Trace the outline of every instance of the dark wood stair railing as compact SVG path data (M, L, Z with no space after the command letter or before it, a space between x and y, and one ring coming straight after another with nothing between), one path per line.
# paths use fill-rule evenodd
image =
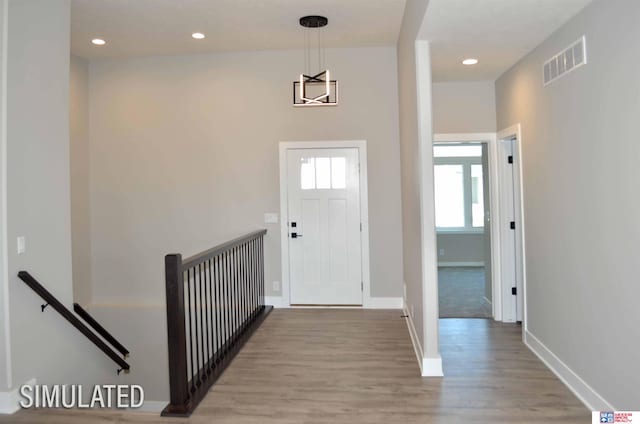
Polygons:
M97 347L116 363L121 367L117 370L118 374L123 370L130 371L130 365L79 319L52 294L44 287L32 276L27 271L20 271L17 276L43 299L46 303L40 307L43 312L47 306L51 306L55 310L86 337Z
M170 397L170 403L162 412L162 416L189 417L194 410L242 347L274 307L264 305L264 236L267 230L259 230L235 239L183 260L180 254L166 255L165 261Z

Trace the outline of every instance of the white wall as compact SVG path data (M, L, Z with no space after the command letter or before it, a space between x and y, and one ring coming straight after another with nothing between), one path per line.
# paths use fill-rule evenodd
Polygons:
M496 132L496 118L495 85L493 81L468 82L463 80L458 82L434 82L433 87L433 124L435 133L479 133Z
M637 123L640 115L640 57L638 53L640 2L633 0L598 0L590 5L511 69L496 82L498 127L503 128L519 122L522 126L522 147L527 276L528 331L605 399L600 401L593 395L592 407L639 411L640 364L637 353L640 348L640 315L637 259L640 252L640 228L637 217L640 207L638 165L640 154ZM584 35L586 35L589 63L545 88L542 81L542 66L546 60Z
M70 130L70 173L71 223L72 251L73 297L76 302L86 306L91 300L91 249L90 226L90 195L89 120L89 72L87 60L76 56L71 56L70 69L70 100L69 104Z
M112 304L162 304L164 300L164 254L178 252L189 255L256 228L266 227L269 231L265 241L267 295L281 295L272 289L272 281L281 281L279 225L263 224L263 213L279 211L278 142L283 141L367 139L368 148L371 273L371 296L376 297L402 297L402 259L396 58L395 47L349 49L328 49L326 61L340 85L340 105L329 108L292 108L292 83L303 65L303 51L272 51L94 61L90 63L91 215L93 303Z
M27 270L66 305L71 307L72 295L69 154L69 55L70 5L68 0L9 0L7 91L7 134L8 260L10 320L10 344L12 380L11 388L15 388L32 378L43 384L64 383L90 383L115 381L116 366L51 308L40 312L41 299L16 276L19 270ZM17 236L26 236L26 253L18 256L15 249Z

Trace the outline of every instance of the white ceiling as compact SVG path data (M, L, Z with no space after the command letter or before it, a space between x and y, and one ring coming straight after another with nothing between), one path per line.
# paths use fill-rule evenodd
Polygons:
M433 81L474 80L494 80L586 6L591 0L430 0L421 36L431 41ZM480 63L474 66L465 66L461 64L462 60L469 57L478 58Z
M299 48L304 46L304 30L298 23L300 16L318 14L329 17L329 25L322 30L323 44L328 47L351 47L396 45L406 0L72 0L71 50L74 54L88 58L191 54L211 52ZM593 0L430 0L421 36L432 42L433 81L494 80ZM461 61L468 57L479 58L480 64L471 67L462 65ZM106 39L107 46L93 46L89 40L97 37ZM192 32L204 32L207 37L203 40L191 39Z
M397 40L404 10L405 0L72 0L72 24L71 49L74 54L88 58L186 54L227 51L299 48L304 46L304 29L297 22L302 15L319 14L329 17L329 24L323 31L323 45L330 47L349 47L394 45ZM90 40L97 37L106 39L107 45L98 47L91 44ZM206 39L198 41L191 39L192 32L206 33Z

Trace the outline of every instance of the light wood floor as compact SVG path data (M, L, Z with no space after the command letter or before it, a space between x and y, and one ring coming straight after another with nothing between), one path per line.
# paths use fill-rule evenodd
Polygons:
M441 342L446 378L421 378L405 322L399 311L296 309L281 309L273 312L240 353L190 419L166 419L152 414L112 412L30 410L0 419L0 423L38 423L61 424L84 423L319 423L492 423L590 423L590 413L540 361L521 343L521 327L477 319L441 319Z

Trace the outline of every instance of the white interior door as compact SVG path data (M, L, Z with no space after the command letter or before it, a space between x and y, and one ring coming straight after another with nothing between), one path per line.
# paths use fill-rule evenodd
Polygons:
M518 226L523 224L517 219L517 204L519 200L516 181L517 151L514 140L508 139L499 141L500 202L501 216L500 228L501 240L501 269L503 305L502 321L507 322L522 321L522 300L523 293L522 282L519 277L518 262Z
M328 149L287 149L287 189L290 301L291 305L362 305L362 270L359 169L358 148L332 148Z

